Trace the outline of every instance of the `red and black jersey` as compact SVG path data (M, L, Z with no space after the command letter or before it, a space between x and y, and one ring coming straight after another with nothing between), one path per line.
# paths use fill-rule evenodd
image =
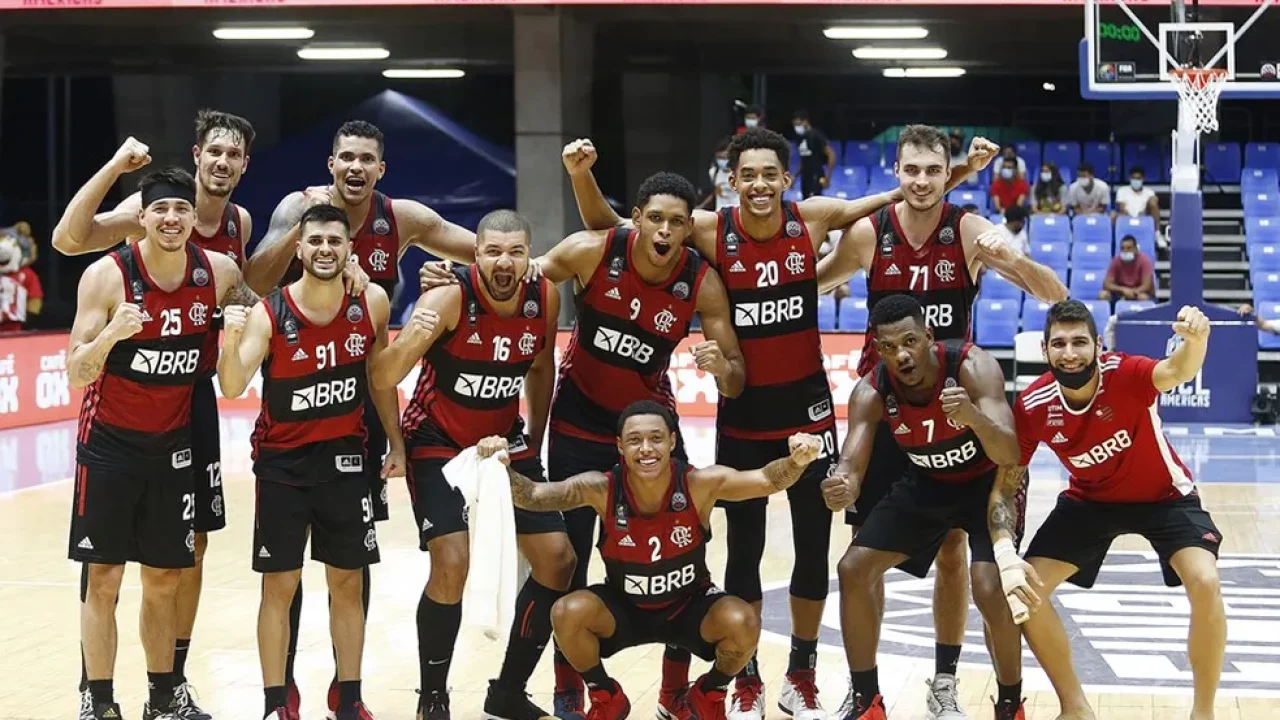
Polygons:
M884 363L879 361L867 379L881 395L884 406L884 420L893 430L894 438L918 472L942 482L966 482L994 471L995 465L987 456L976 434L968 427L955 424L943 411L939 396L944 388L958 386L961 366L973 345L965 341L934 342L934 351L941 366L933 396L926 406L915 405L902 398L896 381Z
M688 486L688 476L692 469L687 463L674 458L671 462L671 482L658 513L646 517L638 511L629 490L625 465L619 464L605 474L609 481L608 512L602 519L600 538L597 545L606 570L605 583L628 597L639 607L647 609L662 608L706 592L711 582L705 559L705 547L711 536L710 529L703 525Z
M313 324L299 311L288 286L276 290L263 300L273 327L270 344L262 366L262 407L252 437L256 476L300 485L314 480L309 461L319 455L333 454L348 465L337 470L355 472L362 468L365 440L364 405L368 392L366 360L375 343L375 332L364 296L346 296L345 306L326 325Z
M537 356L551 340L547 335L546 293L553 290L545 279L525 284L517 313L509 318L499 315L483 295L478 268L474 265L454 267L462 294L462 310L457 327L438 338L425 355L414 396L404 413L403 428L406 437L411 437L418 428L428 422L461 448L473 446L486 436L508 436L519 419L520 396L527 373ZM413 457L453 457L457 451L452 447L421 445L414 443Z
M141 310L142 330L132 337L115 344L108 356L101 376L84 392L78 438L82 462L167 460L174 451L189 445L190 402L195 381L200 377L201 359L217 302L215 282L207 254L190 243L185 248L187 267L181 284L170 293L160 289L148 273L136 243L130 243L110 254L122 273L126 302L137 304Z
M207 237L193 229L188 241L208 253L221 253L235 261L238 267L244 268L243 243L240 237L239 210L235 204L228 202L225 207L220 224L212 236ZM210 378L215 374L219 350L218 333L222 328L222 308L217 306L214 313L211 331L207 337L201 368L206 378Z
M725 284L732 309L733 322L746 365L745 388L737 398L720 397L717 430L731 436L752 439L785 438L796 432L818 430L831 422L833 408L830 384L823 362L817 316L816 259L811 238L796 203L783 203L783 223L777 235L762 242L749 237L741 225L739 207L723 208L718 215L716 267Z
M871 218L873 229L879 239L867 277L868 308L889 295L904 294L917 298L924 309L926 325L932 329L936 340L971 340L973 303L978 293L978 283L970 276L961 238L961 221L966 212L963 208L944 202L939 223L918 251L912 247L903 231L894 204L881 208ZM879 359L873 342L868 342L863 349L858 367L858 374L865 377Z
M681 255L668 279L657 285L648 284L631 268L631 256L637 232L616 228L610 231L605 255L580 295L577 325L560 367L558 388L552 404L551 419L552 430L598 442L615 443L617 417L629 404L641 400L656 400L675 412L676 406L668 372L672 353L688 333L701 283L709 267L696 251L680 247Z
M389 297L393 297L398 281L398 264L400 245L398 230L392 207L392 199L382 193L375 190L372 195L369 211L362 226L352 230L352 253L358 260L361 267L369 277L371 282L383 288ZM294 282L301 277L302 271L300 261L294 259L281 282L281 286Z

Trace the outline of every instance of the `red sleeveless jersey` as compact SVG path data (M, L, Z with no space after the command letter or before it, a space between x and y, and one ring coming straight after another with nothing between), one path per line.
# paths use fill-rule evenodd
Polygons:
M364 297L346 297L343 308L326 325L311 324L298 308L288 286L276 290L263 300L273 327L269 348L262 367L262 407L251 439L256 476L298 484L314 482L308 461L319 451L333 451L346 466L338 470L356 472L362 469L365 437L364 406L368 391L366 360L375 340L375 332Z
M942 482L967 482L992 472L996 466L988 457L972 429L954 424L943 411L939 395L944 388L958 386L960 367L973 345L960 341L934 342L934 348L940 367L933 399L925 406L914 405L902 398L896 381L884 363L880 361L867 379L880 394L884 404L884 419L893 430L895 440L915 467L916 471Z
M185 248L187 266L181 285L170 293L159 289L147 271L137 244L132 242L110 254L123 276L125 301L139 305L143 323L141 332L116 344L109 353L101 376L84 392L78 436L81 456L89 462L119 460L130 462L167 457L177 449L189 446L190 405L194 384L200 375L201 361L217 301L214 277L206 252L189 243Z
M207 237L193 229L188 241L208 253L221 253L231 258L242 269L245 258L243 242L240 238L239 211L234 203L228 202L225 207L221 221L213 236ZM222 328L222 309L218 306L214 312L211 332L207 335L205 351L202 357L201 369L206 379L215 376L219 349L219 333Z
M389 297L393 297L398 281L398 264L400 245L397 226L392 208L392 199L375 190L370 201L370 208L362 226L352 229L352 252L371 281L384 289ZM281 286L289 284L300 278L303 271L300 262L294 259L281 282Z
M816 259L808 230L795 203L783 203L783 225L777 235L763 242L750 238L741 226L739 207L725 208L719 212L715 265L726 286L734 327L747 366L744 390L737 398L720 397L716 427L726 435L751 439L782 439L796 432L819 430L833 422L833 407L829 380L824 368L817 317Z
M932 329L936 340L970 340L973 303L978 292L978 284L970 277L961 239L960 224L966 210L944 202L940 222L918 251L910 245L901 227L895 204L881 208L870 219L879 239L871 267L867 274L868 308L889 295L904 294L916 298L924 308L926 325ZM857 371L860 376L866 376L880 359L873 342L868 342L863 349Z
M639 607L647 609L663 608L707 592L712 586L705 560L705 547L711 536L709 528L704 527L688 487L688 476L692 468L686 463L673 458L671 462L671 483L659 511L647 517L638 512L629 490L625 465L619 464L605 474L609 481L607 515L602 518L600 536L597 545L606 570L606 584L629 598Z
M460 448L473 446L486 436L508 436L519 419L520 396L528 370L548 342L545 297L550 289L545 278L525 286L516 315L504 318L496 313L481 291L479 269L474 265L456 267L453 271L463 294L461 315L457 327L438 339L425 355L414 396L404 413L403 430L407 438L424 425L432 425ZM457 448L414 444L413 457L452 457L457 454Z
M709 267L695 250L679 248L681 255L668 279L657 285L650 285L631 269L631 256L637 232L614 228L610 232L604 257L579 297L579 311L574 333L560 366L559 381L551 412L551 430L598 442L615 443L618 414L630 404L640 400L655 400L676 412L668 370L672 353L688 334L700 285Z

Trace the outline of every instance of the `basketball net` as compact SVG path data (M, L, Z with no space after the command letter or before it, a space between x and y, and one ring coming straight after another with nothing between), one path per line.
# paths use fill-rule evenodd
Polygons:
M1177 68L1169 71L1179 95L1181 106L1189 110L1193 114L1196 131L1201 134L1217 131L1219 127L1217 108L1219 96L1228 74L1228 70L1216 68Z

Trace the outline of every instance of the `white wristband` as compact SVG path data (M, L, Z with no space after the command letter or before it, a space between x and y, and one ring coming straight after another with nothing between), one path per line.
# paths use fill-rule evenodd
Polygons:
M998 566L1003 569L1008 563L1021 561L1011 539L1003 538L994 543L993 548L994 558Z

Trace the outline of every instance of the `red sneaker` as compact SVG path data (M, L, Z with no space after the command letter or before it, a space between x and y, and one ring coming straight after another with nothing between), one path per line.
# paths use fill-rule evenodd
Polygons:
M701 680L689 690L687 698L687 706L691 711L692 720L725 720L726 716L725 702L727 694L726 690L715 690L703 689Z
M611 690L602 688L589 691L589 695L591 703L590 709L587 715L587 720L625 720L629 715L631 708L629 700L618 683L614 680L614 686Z
M327 720L336 720L337 712L340 702L339 686L336 677L330 684L327 696L327 703L328 711Z
M852 699L850 712L843 717L847 720L887 720L887 712L884 706L882 695L876 694L869 703L865 703L862 696L856 696Z
M993 697L993 702L995 706L995 720L1026 720L1024 707L1025 699L1015 705L1012 701L996 702Z
M355 704L356 716L356 720L375 720L374 716L368 708L363 702L360 702Z
M685 709L687 694L689 690L689 663L672 661L664 657L662 664L662 675L660 691L657 708L657 716L659 720L688 720L688 713Z
M287 688L287 695L285 708L285 720L300 720L300 693L296 683L290 683Z

